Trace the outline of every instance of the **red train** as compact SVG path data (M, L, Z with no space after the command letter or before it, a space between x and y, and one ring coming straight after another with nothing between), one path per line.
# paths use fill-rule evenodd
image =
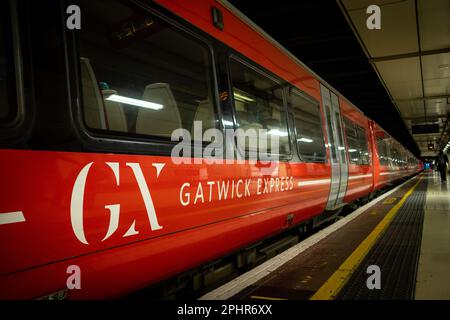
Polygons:
M0 13L0 241L0 299L61 298L82 299L115 298L161 282L167 295L183 288L206 288L217 279L223 279L242 268L257 262L260 254L271 254L290 240L278 240L264 247L265 240L287 230L310 228L335 217L343 206L369 198L386 186L422 170L422 163L374 122L225 1L201 0L114 1L110 0L77 1L81 12L81 29L71 28L68 20L77 19L76 12L50 1L19 1L2 1ZM204 142L192 143L192 163L176 164L170 154L176 143L169 138L178 127L192 133L194 121L201 121L204 129L264 128L279 136L277 169L270 171L260 162L209 164L201 158ZM78 266L80 289L67 290L67 282L72 273L70 266Z

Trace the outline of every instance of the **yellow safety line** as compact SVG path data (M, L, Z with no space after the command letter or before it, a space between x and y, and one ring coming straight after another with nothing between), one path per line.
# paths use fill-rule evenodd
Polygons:
M287 300L289 299L277 298L268 297L260 296L251 296L250 298L254 299L267 300Z
M328 300L335 299L337 295L349 279L350 277L376 242L381 234L386 230L388 226L395 216L398 211L420 182L422 178L421 176L418 181L411 187L397 204L393 207L390 210L366 238L340 266L334 273L319 289L309 300Z

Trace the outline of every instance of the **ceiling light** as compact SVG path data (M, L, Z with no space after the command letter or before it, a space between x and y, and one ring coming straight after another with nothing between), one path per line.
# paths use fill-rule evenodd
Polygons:
M443 65L439 65L439 69L446 69L450 68L450 64L441 64Z
M303 138L297 139L297 141L301 142L310 143L314 141L312 139L301 137Z
M227 126L234 126L234 123L231 121L226 120L222 120L222 123Z
M105 99L107 100L126 104L154 110L159 110L163 108L163 105L155 103L137 99L135 99L114 94Z

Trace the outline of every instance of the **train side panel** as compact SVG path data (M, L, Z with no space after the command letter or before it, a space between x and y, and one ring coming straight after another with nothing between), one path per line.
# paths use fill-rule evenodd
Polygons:
M1 182L6 187L0 198L0 212L22 212L24 222L1 225L1 243L10 243L0 251L1 269L0 288L10 288L9 281L20 279L26 274L41 277L45 274L46 287L53 285L53 291L65 285L54 273L52 263L59 262L59 274L63 274L68 265L84 261L100 261L102 254L113 259L105 265L118 264L106 273L124 282L140 273L144 283L153 282L214 258L285 229L322 212L328 193L329 169L323 164L312 165L281 163L270 173L261 171L262 165L240 164L209 165L201 164L173 164L170 158L164 157L12 150L0 150ZM33 298L39 291L31 287L18 287L15 295L13 290L1 290L1 298L17 298L20 291L24 298ZM115 274L115 270L126 264L127 260L136 272ZM96 290L81 290L91 297L103 297ZM94 262L91 267L83 268L85 275L90 278ZM107 278L101 277L93 283L99 284ZM134 264L135 255L143 259ZM229 239L225 230L232 234ZM106 252L114 249L114 254Z

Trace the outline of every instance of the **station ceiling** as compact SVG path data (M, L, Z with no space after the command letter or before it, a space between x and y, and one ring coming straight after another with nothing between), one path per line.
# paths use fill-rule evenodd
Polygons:
M450 34L449 26L450 16L449 0L327 0L299 1L279 0L275 2L228 0L238 9L308 66L409 149L418 156L430 155L427 143L432 142L438 147L446 144L449 139L447 121L450 108L449 60ZM369 30L366 26L366 7L372 4L378 5L381 10L381 30ZM412 134L412 127L418 124L438 124L439 132L431 134Z
M385 0L378 0L374 2L380 7L382 24L380 30L369 30L366 26L366 8L374 1L360 0L340 0L341 8L366 54L374 69L385 86L393 102L399 110L405 124L417 143L423 156L434 155L435 151L429 151L427 146L431 143L438 149L444 147L449 140L448 131L448 120L450 107L450 0L405 0L401 1Z

